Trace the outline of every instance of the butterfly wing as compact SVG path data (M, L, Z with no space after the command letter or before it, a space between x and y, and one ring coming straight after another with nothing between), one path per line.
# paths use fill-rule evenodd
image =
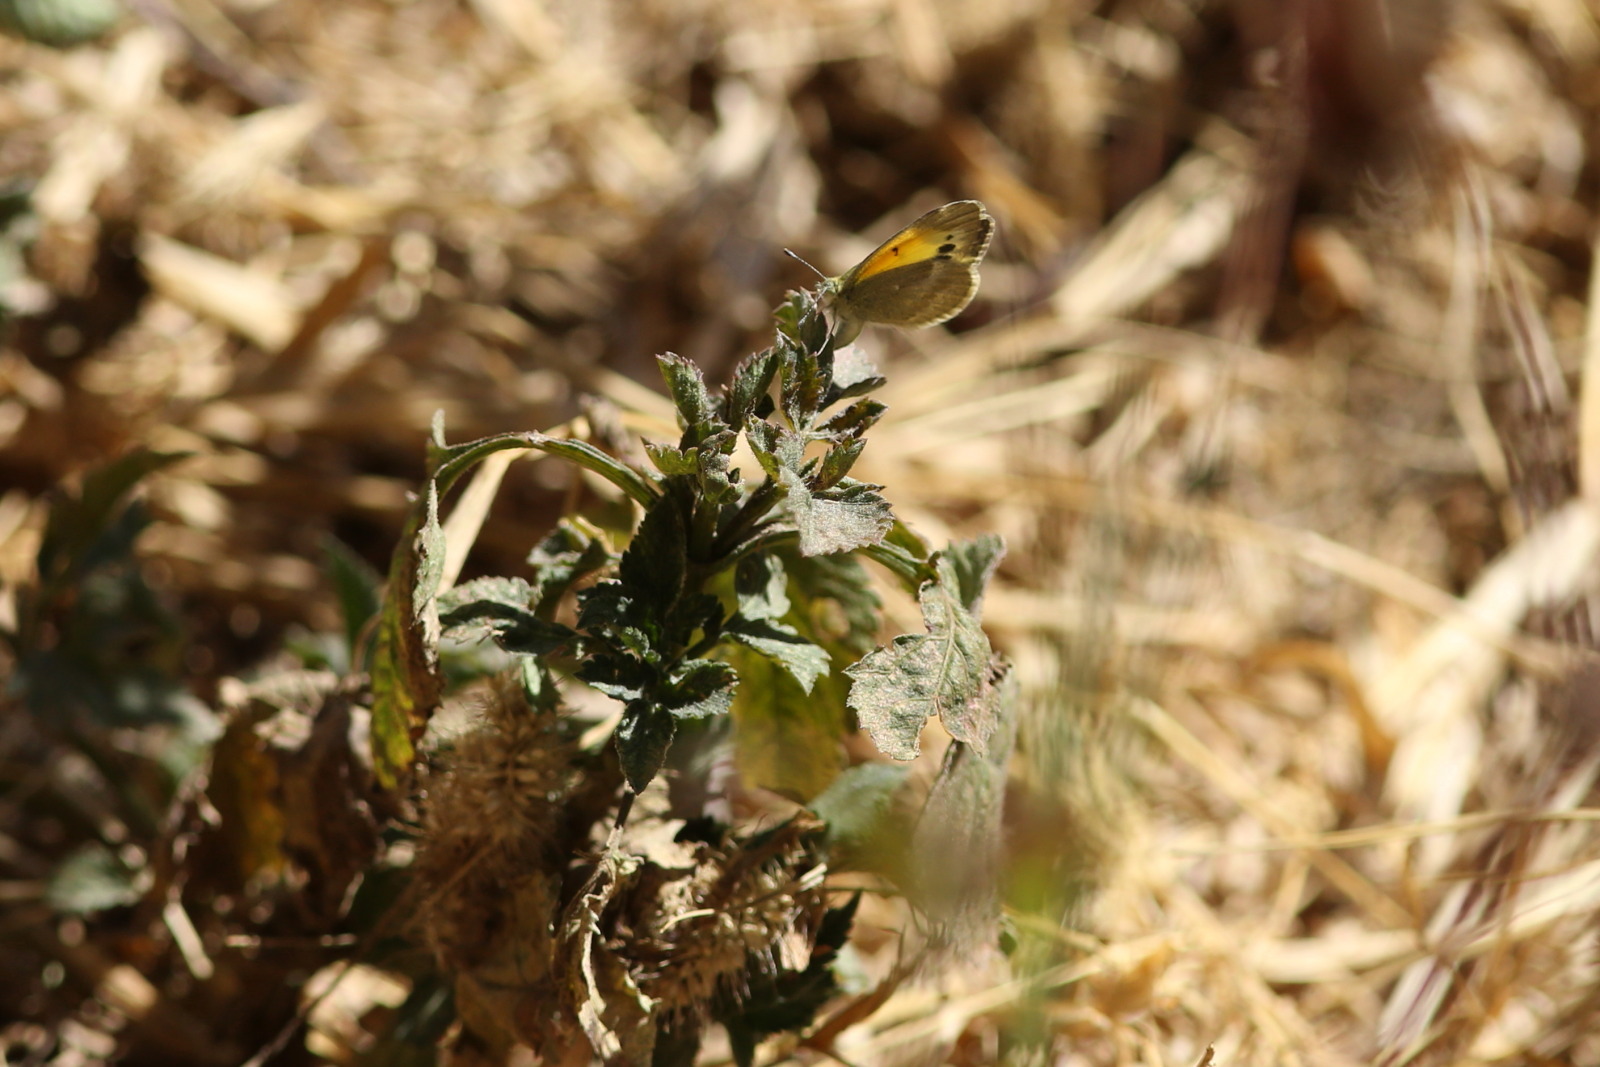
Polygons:
M942 323L962 310L975 294L978 282L976 267L986 251L994 230L993 221L978 201L957 201L929 212L879 246L872 254L837 280L834 306L852 338L867 321L908 328Z

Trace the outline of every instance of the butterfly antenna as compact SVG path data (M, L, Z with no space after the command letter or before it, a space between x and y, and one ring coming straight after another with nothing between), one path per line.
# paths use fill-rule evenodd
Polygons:
M826 275L792 250L785 247L785 254L800 262L817 274L820 279L827 280L828 275Z

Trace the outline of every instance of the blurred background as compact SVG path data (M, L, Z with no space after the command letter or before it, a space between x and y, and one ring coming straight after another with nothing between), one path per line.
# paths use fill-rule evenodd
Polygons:
M0 63L0 657L0 1018L8 1063L241 1062L278 1034L313 966L218 972L252 897L230 896L198 931L183 910L172 805L226 819L183 794L240 682L280 662L341 664L332 642L349 576L385 568L422 468L429 419L442 409L450 440L560 426L579 415L618 434L669 419L653 356L670 350L695 359L713 383L770 339L771 307L813 279L783 248L837 273L927 208L980 198L999 224L975 303L945 328L862 337L886 369L889 412L858 467L930 541L1000 532L1009 546L984 622L1018 667L1025 705L1005 827L1012 959L967 976L972 988L863 1021L833 1046L847 1063L912 1062L934 1032L949 1063L994 1063L1001 1033L1028 1030L1036 1063L1216 1064L1600 1063L1600 845L1591 826L1599 722L1591 613L1600 530L1600 403L1590 385L1600 8L1586 0L385 0L3 0ZM511 573L572 499L578 481L559 461L513 465L466 573ZM150 466L138 511L89 585L49 571L108 507L105 464L140 447L189 458ZM356 1062L407 990L377 971L281 1054L295 1062ZM892 956L888 918L855 951Z

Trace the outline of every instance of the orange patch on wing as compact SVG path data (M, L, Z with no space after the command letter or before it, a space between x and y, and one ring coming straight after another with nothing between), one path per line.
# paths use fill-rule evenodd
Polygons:
M856 273L856 280L862 280L891 269L933 258L941 255L950 256L957 246L954 237L945 229L914 233L906 232L887 242L862 262Z

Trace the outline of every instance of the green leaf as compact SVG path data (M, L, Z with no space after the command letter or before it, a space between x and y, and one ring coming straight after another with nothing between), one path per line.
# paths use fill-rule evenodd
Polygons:
M859 345L849 345L835 351L832 372L832 385L824 406L828 406L840 399L863 395L882 386L886 381L880 374L874 362Z
M810 349L800 349L792 362L786 365L780 381L779 399L780 405L791 426L796 430L805 431L811 427L820 409L831 382L832 359L830 351L825 355Z
M696 475L699 470L699 449L691 447L687 449L646 441L643 446L647 456L660 472L668 476L679 475Z
M824 685L808 695L787 671L771 659L743 648L729 648L723 653L735 666L742 681L732 706L736 762L742 779L748 784L804 800L826 789L839 772L848 715L836 687Z
M438 645L441 632L436 599L446 547L438 519L438 490L430 479L422 500L414 506L391 565L372 666L373 703L371 736L375 776L384 788L394 789L415 758L414 742L438 705L443 686L438 663Z
M830 341L830 328L815 297L811 293L800 291L790 291L775 313L780 348L800 346L815 352L823 349Z
M684 430L680 447L687 449L700 445L711 434L725 427L707 389L700 369L692 361L672 353L656 357Z
M657 671L634 656L614 651L602 652L591 653L576 673L578 678L609 697L626 702L641 701L647 692L657 683L659 676Z
M563 518L552 531L529 556L528 561L535 573L535 581L538 591L536 607L541 617L548 617L556 608L560 599L577 580L606 566L613 558L599 532L581 519Z
M939 561L948 560L953 574L958 602L976 618L981 618L982 601L987 585L1005 554L1004 540L999 535L987 534L969 541L954 543L937 555Z
M659 704L676 718L701 718L726 713L730 710L739 678L733 667L724 662L705 660L689 660L675 672L672 684L662 696Z
M654 708L642 702L633 702L627 707L617 728L615 737L622 770L633 793L641 793L660 770L676 730L676 718L669 712Z
M776 480L785 469L800 477L803 468L805 442L803 438L787 429L765 421L748 423L745 433L752 449L764 472Z
M629 595L619 580L605 579L577 593L579 629L598 635L625 627L635 615L634 598Z
M564 458L610 481L636 502L645 507L652 505L658 492L643 474L586 442L551 437L535 432L506 433L456 445L442 444L442 428L436 419L437 430L429 448L429 464L441 495L447 493L461 476L492 453L513 448L533 450Z
M874 492L877 487L845 479L835 486L814 493L802 478L789 468L779 474L779 483L786 491L785 506L798 532L801 555L809 556L829 555L854 550L879 543L893 526L894 519L889 504Z
M825 455L819 471L811 483L814 490L829 489L846 477L866 445L865 439L855 439L830 449Z
M825 433L837 440L846 437L859 437L878 422L887 409L885 405L877 401L864 399L844 409L831 417L818 427L819 432Z
M539 618L532 607L538 597L535 588L523 579L512 577L483 577L451 589L439 599L440 619L445 630L456 635L475 630L486 632L504 649L510 652L538 656L547 655L571 641L577 635L569 627Z
M735 589L738 605L738 614L748 619L780 619L790 611L790 603L787 592L787 580L782 561L769 553L745 557L738 563L735 578Z
M623 589L650 618L661 619L683 591L686 576L687 528L683 493L665 492L646 513L619 564L618 575Z
M750 618L738 613L726 622L723 632L727 637L773 660L785 669L805 694L810 694L817 679L828 672L831 660L826 650L807 640L793 627L771 618Z
M971 744L981 752L995 725L992 696L996 661L984 631L959 598L960 580L950 558L938 559L938 579L924 584L919 594L927 634L898 636L890 645L868 654L845 671L853 680L848 703L879 749L895 759L909 760L918 755L920 731L928 718L937 714L952 738Z
M762 416L763 400L770 404L768 396L771 385L779 367L780 357L774 349L770 348L762 352L748 355L739 363L725 392L723 406L725 424L735 430L741 430L751 418Z

